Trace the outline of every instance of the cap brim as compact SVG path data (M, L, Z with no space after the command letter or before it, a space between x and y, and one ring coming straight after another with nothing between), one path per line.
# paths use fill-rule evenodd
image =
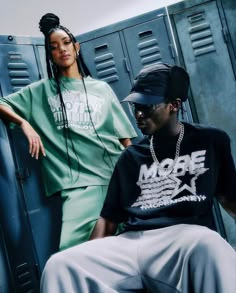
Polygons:
M121 103L126 102L130 102L140 104L159 104L163 102L164 102L165 98L161 96L156 96L140 93L136 92L132 92L134 93L129 94L126 98L121 101Z

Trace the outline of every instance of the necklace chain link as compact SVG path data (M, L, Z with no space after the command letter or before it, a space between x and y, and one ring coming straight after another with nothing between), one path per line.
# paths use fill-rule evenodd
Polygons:
M160 169L165 172L169 172L169 171L173 170L174 167L179 157L180 150L180 146L184 136L184 126L181 122L180 125L180 131L177 143L176 144L176 148L175 157L172 165L168 167L162 167L160 163L157 158L156 154L154 150L153 141L153 135L151 136L150 143L150 150L153 161L158 165L159 169Z

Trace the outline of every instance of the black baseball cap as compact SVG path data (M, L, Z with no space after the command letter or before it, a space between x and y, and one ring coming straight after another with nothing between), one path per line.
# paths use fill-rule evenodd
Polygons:
M133 86L130 93L122 102L129 102L141 104L158 104L163 102L167 99L174 100L178 98L182 100L183 102L187 100L188 95L189 83L189 76L185 69L181 67L174 65L173 66L163 63L158 63L146 67L142 69L135 79Z

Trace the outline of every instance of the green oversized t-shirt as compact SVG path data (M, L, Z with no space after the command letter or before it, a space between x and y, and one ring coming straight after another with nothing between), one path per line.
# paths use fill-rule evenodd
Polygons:
M15 112L28 121L40 136L44 145L46 153L46 157L41 156L42 174L45 187L46 195L50 195L60 190L77 187L93 185L107 185L110 179L115 164L123 148L119 141L119 138L134 138L136 134L131 124L113 91L107 83L88 77L84 79L87 93L87 98L82 80L64 77L62 77L61 88L66 109L68 122L69 134L67 141L68 151L67 150L63 124L62 111L56 84L54 79L43 79L30 85L25 87L19 91L8 96L0 99L0 104L11 107ZM71 167L69 167L68 160L68 154L71 162Z

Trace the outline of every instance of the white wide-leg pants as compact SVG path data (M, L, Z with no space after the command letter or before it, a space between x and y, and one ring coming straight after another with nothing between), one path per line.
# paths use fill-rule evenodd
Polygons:
M52 256L46 264L41 281L41 293L73 293L130 292L147 292L143 290L148 287L148 292L161 293L236 293L236 252L219 234L205 227L181 224L173 226L154 230L134 232L127 232L118 236L111 237L90 241L58 253Z

